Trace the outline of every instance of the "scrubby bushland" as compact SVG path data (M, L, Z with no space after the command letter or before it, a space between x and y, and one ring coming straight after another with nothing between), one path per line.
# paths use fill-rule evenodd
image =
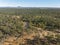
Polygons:
M0 40L1 38L4 38L8 36L15 36L15 37L20 37L22 35L23 32L27 32L30 33L30 31L33 31L34 32L35 30L33 30L34 29L33 27L42 28L43 30L47 30L48 31L49 30L49 31L57 32L57 33L60 33L60 9L57 9L57 8L56 9L48 8L47 9L41 9L41 8L0 8ZM44 41L45 39L43 39L43 42L41 42L41 39L38 38L39 39L27 40L27 42L28 44L27 45L29 45L31 43L31 45L37 45L38 42L38 45L40 45L40 43L43 43L41 45L45 45L45 43L47 43L46 45L48 45L48 43L51 43L51 42L56 43L57 42L58 44L55 45L59 45L59 43L58 42L60 42L60 36L59 35L56 35L57 39L53 39L51 37L46 36L47 39L46 42ZM32 44L33 41L33 44ZM37 40L35 41L35 40ZM38 41L36 42L36 41ZM36 43L36 44L35 43ZM44 44L43 44L44 43Z

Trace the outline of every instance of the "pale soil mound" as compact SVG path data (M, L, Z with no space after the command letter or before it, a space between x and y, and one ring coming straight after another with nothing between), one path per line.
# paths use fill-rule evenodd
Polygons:
M56 38L55 35L57 35L58 34L50 31L41 31L41 30L39 30L37 32L33 32L29 34L25 32L23 33L23 35L19 37L13 37L13 36L11 36L4 40L3 45L29 45L28 43L29 43L29 41L32 41L32 42L30 42L30 43L32 43L32 45L35 43L36 43L36 41L42 39L46 41L46 39L44 39L45 36L50 36L53 35L54 38ZM33 43L33 42L35 42ZM38 38L37 37L38 37ZM28 42L28 43L27 42Z

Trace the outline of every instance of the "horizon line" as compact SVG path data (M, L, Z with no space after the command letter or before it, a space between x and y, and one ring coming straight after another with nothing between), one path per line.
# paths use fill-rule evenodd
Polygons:
M31 5L31 8L60 8L60 7L54 7L50 6L52 7L46 6L40 6L42 7L38 6L40 7L34 7L36 6L32 7ZM22 8L20 7L24 8L26 6L22 7L24 6L0 6L0 8L3 7L19 7ZM29 7L28 5L27 7Z

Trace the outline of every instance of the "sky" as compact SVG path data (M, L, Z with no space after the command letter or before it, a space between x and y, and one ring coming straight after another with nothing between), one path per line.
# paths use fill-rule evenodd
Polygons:
M19 6L24 7L60 7L60 0L0 0L0 7L15 7Z

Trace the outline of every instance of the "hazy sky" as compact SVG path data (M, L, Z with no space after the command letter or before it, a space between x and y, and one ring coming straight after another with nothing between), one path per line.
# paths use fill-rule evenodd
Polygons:
M0 7L4 7L8 6L9 8L9 6L14 7L18 6L27 7L60 7L60 0L0 0Z

